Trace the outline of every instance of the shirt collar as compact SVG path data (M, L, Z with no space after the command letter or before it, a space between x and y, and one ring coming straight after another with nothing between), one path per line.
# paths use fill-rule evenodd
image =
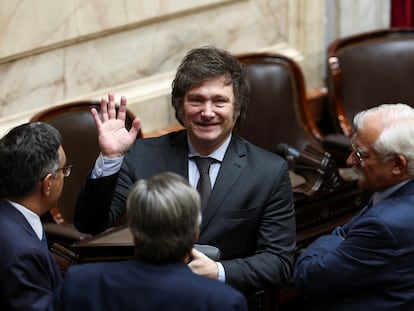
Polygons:
M387 198L393 193L410 181L412 179L408 179L403 181L380 192L375 192L372 197L373 201L372 200L372 205L375 205L379 203Z
M22 214L28 222L36 234L40 241L41 239L42 241L43 231L43 227L39 216L27 208L22 205L15 202L9 201L8 202Z
M232 134L229 135L229 136L220 147L207 156L212 158L220 162L222 162L226 152L231 140ZM187 138L189 147L189 158L196 156L200 156L200 154L191 143L187 136Z

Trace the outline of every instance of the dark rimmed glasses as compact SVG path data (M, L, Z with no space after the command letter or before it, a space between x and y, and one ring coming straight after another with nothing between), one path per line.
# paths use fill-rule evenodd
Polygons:
M54 174L55 174L59 171L62 170L63 176L66 177L70 176L71 171L74 166L75 165L67 165L65 166L64 166L55 170Z

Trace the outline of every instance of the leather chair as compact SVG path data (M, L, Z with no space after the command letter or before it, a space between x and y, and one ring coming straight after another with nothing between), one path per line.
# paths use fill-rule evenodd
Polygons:
M251 88L250 97L245 120L240 126L239 134L251 142L271 152L275 152L290 161L290 176L295 193L310 196L321 190L335 188L338 184L338 175L332 159L320 146L320 140L323 136L316 125L306 99L306 88L303 73L299 66L293 59L279 54L265 53L252 53L235 56L244 66Z
M315 123L306 100L306 89L304 76L300 67L294 60L283 55L270 53L250 53L235 56L243 64L251 87L250 98L247 109L246 118L240 127L238 134L258 146L287 158L293 154L283 154L288 150L279 150L282 144L295 149L293 153L297 153L291 161L291 179L296 198L300 198L303 193L310 196L317 191L322 183L322 179L315 171L320 168L326 154L319 147L319 139L322 139L322 135ZM301 297L293 285L287 285L282 288L266 288L261 297L263 310L279 310L281 304L300 303ZM307 167L305 170L296 170L300 164Z
M42 219L50 246L55 242L61 245L70 246L73 242L81 240L90 236L86 234L81 233L74 228L73 221L73 216L77 195L85 178L89 173L99 153L97 130L90 110L93 106L99 110L100 106L100 101L80 101L54 106L38 113L32 117L30 121L40 121L49 123L59 130L62 137L63 146L67 157L67 163L75 165L70 176L66 178L62 193L57 206L52 208ZM127 111L126 124L127 128L131 127L134 116L130 111Z
M317 144L322 135L316 125L306 101L306 88L303 73L299 66L293 59L279 54L263 53L250 53L236 56L244 65L251 88L250 102L247 109L246 119L241 126L238 134L257 145L272 152L276 152L278 144L285 143L301 152L311 142Z
M342 151L342 160L344 161L350 150L350 137L353 133L352 122L354 115L358 112L383 103L393 103L402 102L414 106L413 80L414 76L414 28L392 28L363 33L339 39L329 44L327 52L327 78L329 110L331 123L336 135L327 135L323 140L324 147L329 151L337 150L339 159Z
M295 186L295 178L291 177L295 199L298 251L313 238L325 232L329 232L335 226L343 223L348 216L359 208L350 203L353 198L348 194L356 188L352 181L346 181L340 176L337 168L331 156L322 149L320 143L324 137L315 122L306 98L306 88L304 76L298 64L290 58L279 54L263 53L251 53L236 56L244 66L251 88L250 100L247 108L246 119L241 125L239 134L253 143L271 152L275 152L287 158L285 154L280 154L278 146L283 143L297 150L293 157L290 168L298 175L304 177L306 183ZM282 288L268 288L264 290L262 299L263 305L263 310L275 310L284 309L281 305L299 310L305 310L305 302L293 284L288 284ZM335 201L337 197L344 202Z

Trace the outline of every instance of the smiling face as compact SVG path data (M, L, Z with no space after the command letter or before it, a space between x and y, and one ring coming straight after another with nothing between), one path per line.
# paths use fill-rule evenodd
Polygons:
M226 85L226 80L224 75L207 81L190 89L186 94L184 98L183 111L183 123L187 130L190 141L201 155L205 155L209 154L221 146L231 133L234 127L237 118L239 114L235 109L235 99L232 85Z

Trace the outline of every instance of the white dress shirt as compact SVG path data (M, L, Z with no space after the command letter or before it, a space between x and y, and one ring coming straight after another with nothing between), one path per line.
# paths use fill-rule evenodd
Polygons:
M9 201L8 201L11 205L17 209L26 219L27 220L39 239L40 240L42 240L43 234L43 227L39 216L30 210L23 206L15 202Z

